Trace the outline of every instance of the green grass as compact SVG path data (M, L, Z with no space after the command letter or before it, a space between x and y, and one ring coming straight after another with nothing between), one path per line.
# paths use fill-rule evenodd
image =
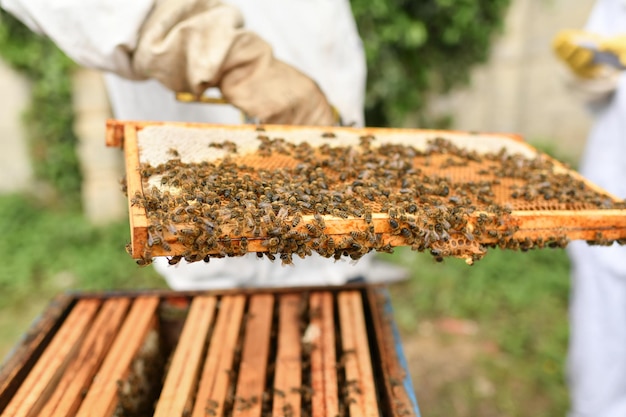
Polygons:
M549 416L566 415L568 398L563 374L568 333L566 316L569 291L569 261L563 249L522 252L490 250L484 259L470 266L458 259L447 259L442 263L436 263L429 255L417 254L403 248L386 258L407 267L411 272L411 280L391 288L396 321L407 338L416 330L420 320L448 317L472 320L479 324L481 337L494 342L500 352L496 355L482 355L477 366L497 388L493 397L488 400L477 398L468 391L463 391L458 382L443 392L451 398L438 398L437 402L421 405L428 410L427 416L453 415L450 406L453 395L465 395L464 402L470 411L465 415Z

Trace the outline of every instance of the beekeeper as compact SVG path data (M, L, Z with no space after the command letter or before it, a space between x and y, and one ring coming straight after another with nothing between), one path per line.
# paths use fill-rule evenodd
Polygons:
M348 0L275 0L271 1L219 0L0 0L0 4L36 32L48 36L73 60L84 66L105 71L105 79L114 115L117 119L204 122L231 124L241 123L243 113L264 123L312 125L332 125L337 123L337 110L345 124L362 126L366 69L364 53ZM340 284L356 278L393 280L403 274L397 269L374 262L368 255L355 264L344 261L334 262L316 255L303 259L294 259L294 266L286 267L249 255L243 258L214 259L207 265L202 262L169 266L165 258L156 258L155 266L173 289L202 289L237 285L247 286ZM194 94L221 95L234 106L225 106L176 102L173 92L189 92Z
M570 417L626 417L626 248L615 244L610 247L594 247L582 242L573 242L568 249L572 264L572 289L570 305L570 340L568 360L568 376L572 401ZM600 0L595 5L584 31L563 31L555 38L554 45L557 55L566 62L576 76L573 85L578 93L585 97L594 118L594 123L589 135L580 168L581 174L621 199L626 197L626 74L623 70L626 63L626 2L621 0Z

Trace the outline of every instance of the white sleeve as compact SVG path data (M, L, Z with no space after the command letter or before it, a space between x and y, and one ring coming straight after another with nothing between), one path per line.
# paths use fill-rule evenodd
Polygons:
M622 0L598 0L594 5L587 22L585 26L585 30L592 32L608 37L625 34L626 30L626 2Z
M155 0L0 0L0 6L18 18L32 30L48 37L65 53L78 64L91 68L112 72L126 78L134 79L141 78L132 71L131 55L136 46L142 24L154 6Z

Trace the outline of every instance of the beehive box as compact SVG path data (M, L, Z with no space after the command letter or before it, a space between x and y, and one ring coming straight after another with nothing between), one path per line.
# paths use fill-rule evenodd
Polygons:
M202 124L110 121L107 127L107 145L124 147L131 228L130 254L144 265L154 256L170 256L170 262L208 260L212 257L236 256L251 252L290 264L295 256L305 257L315 252L327 257L356 259L371 250L391 252L395 246L410 246L416 251L428 251L440 261L444 256L460 256L470 263L482 257L488 247L523 249L563 246L574 239L606 245L626 238L626 219L624 203L593 185L572 170L512 135L399 129L273 126L223 126Z
M384 289L371 287L346 286L329 289L278 289L263 291L228 291L201 293L157 292L98 294L69 294L58 297L34 325L0 370L0 416L93 417L128 416L198 417L213 416L316 416L415 416L419 415Z

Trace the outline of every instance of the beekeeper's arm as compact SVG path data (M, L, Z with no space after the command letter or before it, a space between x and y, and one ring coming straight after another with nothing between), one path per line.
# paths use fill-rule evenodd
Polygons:
M214 0L0 0L0 5L20 19L34 31L49 37L71 58L81 65L115 73L129 79L156 79L174 92L190 92L199 95L211 86L219 87L224 98L247 114L267 123L277 123L330 125L335 122L334 112L317 84L298 70L274 58L271 47L259 37L243 28L243 20L237 9Z

